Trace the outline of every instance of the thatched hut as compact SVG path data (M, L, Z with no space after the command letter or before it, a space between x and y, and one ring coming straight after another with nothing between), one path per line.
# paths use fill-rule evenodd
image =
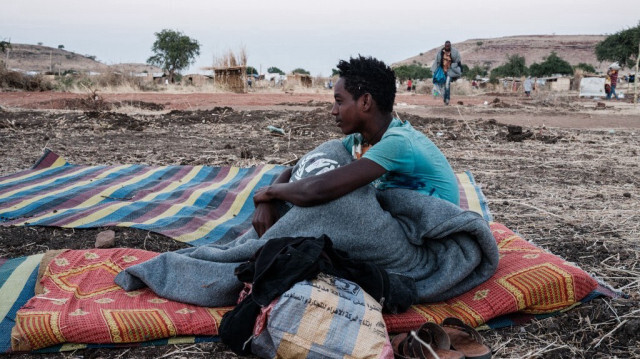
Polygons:
M232 67L217 67L213 68L214 74L214 81L215 83L227 88L234 92L239 93L243 93L247 92L246 85L246 66L234 66Z

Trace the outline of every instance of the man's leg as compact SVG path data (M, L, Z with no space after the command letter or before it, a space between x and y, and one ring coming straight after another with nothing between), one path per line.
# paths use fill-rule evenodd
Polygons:
M444 102L447 106L449 104L450 98L450 84L451 80L449 75L447 75L445 84L444 97Z
M611 87L610 97L615 97L616 101L618 98L617 93L615 91L616 87L617 86L613 85Z

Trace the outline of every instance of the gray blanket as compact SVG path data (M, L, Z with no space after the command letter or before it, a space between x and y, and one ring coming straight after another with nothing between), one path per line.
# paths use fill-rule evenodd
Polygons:
M304 236L315 237L325 234L331 238L336 248L346 251L354 259L369 261L383 267L388 271L412 277L416 283L419 302L442 301L464 293L488 279L496 270L498 263L497 246L486 221L477 213L463 210L447 201L419 194L414 191L402 189L388 189L380 192L370 185L328 203L312 207L291 207L260 239L253 229L230 243L190 248L162 254L146 262L127 268L116 277L116 283L126 290L132 290L147 286L162 297L203 306L224 306L236 304L238 292L243 285L234 275L234 268L248 259L271 238ZM294 167L292 181L327 171L350 162L352 158L339 140L333 140L323 144L308 154Z

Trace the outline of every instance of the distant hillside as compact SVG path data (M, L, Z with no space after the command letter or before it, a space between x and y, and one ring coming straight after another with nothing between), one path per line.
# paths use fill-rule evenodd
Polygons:
M527 67L535 62L540 62L553 51L572 65L580 63L588 63L603 72L610 63L601 63L597 61L594 51L596 44L605 39L604 35L528 35L526 36L514 36L486 39L472 39L457 43L453 43L454 47L458 49L461 54L462 62L470 67L487 65L491 68L504 64L508 55L518 54L525 57ZM419 63L430 67L437 53L445 43L443 39L443 45L429 50L421 54L393 64L394 66L405 64Z
M11 44L11 48L7 49L7 53L2 55L2 59L6 62L8 69L18 69L23 71L48 72L61 73L69 70L73 70L79 72L102 72L117 71L125 73L136 72L163 72L160 68L143 64L118 64L109 66L98 61L90 57L62 49L47 47L49 46L21 44Z
M160 68L155 66L141 63L122 63L118 64L110 65L110 68L115 71L126 74L135 73L141 73L145 72L150 73L161 73L164 71Z

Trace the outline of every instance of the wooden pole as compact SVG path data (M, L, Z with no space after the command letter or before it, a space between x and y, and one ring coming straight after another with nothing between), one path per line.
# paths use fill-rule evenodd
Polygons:
M638 84L639 80L638 77L640 74L638 70L639 70L640 55L640 41L639 43L639 50L638 55L636 61L635 71L634 82L634 107L638 106L637 105L638 95Z

